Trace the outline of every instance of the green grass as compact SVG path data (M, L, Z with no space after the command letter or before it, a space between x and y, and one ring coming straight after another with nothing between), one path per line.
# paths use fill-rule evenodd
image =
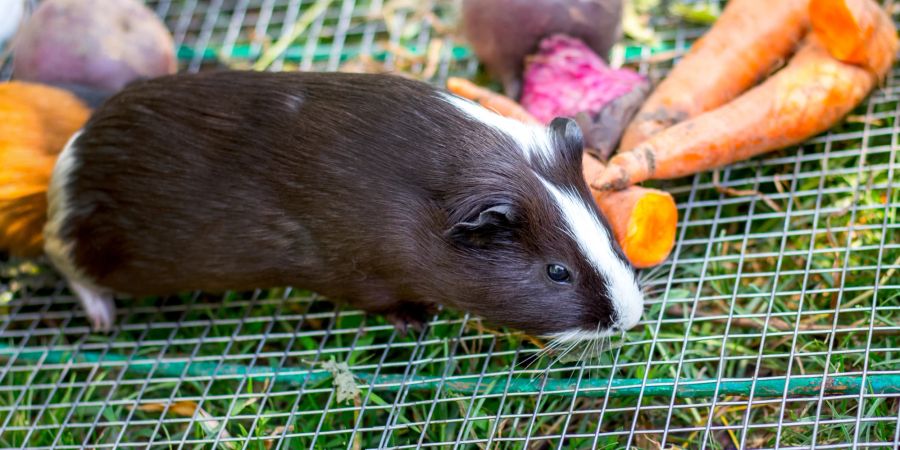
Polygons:
M897 94L877 94L853 113L870 121L849 120L807 144L721 170L720 181L731 188L756 190L770 199L777 209L753 195L734 197L716 191L711 173L659 185L674 193L680 206L679 248L650 284L655 293L645 312L646 323L631 332L620 346L602 353L583 371L577 363L558 364L546 375L553 379L703 379L781 376L793 376L900 370L897 334L877 333L870 338L866 326L890 328L900 320L900 273L888 271L900 265L898 155L891 147L896 138ZM742 438L748 448L819 444L848 445L857 433L859 442L891 442L898 426L898 397L859 397L789 398L782 417L780 401L734 396L695 399L659 397L637 399L553 394L470 395L443 388L396 392L361 384L358 400L338 404L329 378L317 379L300 386L211 373L178 378L125 370L111 357L96 363L54 363L14 357L0 362L0 447L36 447L154 443L153 448L208 448L218 434L221 448L330 448L396 446L473 440L462 448L509 448L526 448L522 438L530 436L529 448L623 448L633 427L632 447L653 449L664 437L668 447L726 449ZM493 334L456 312L446 312L421 336L398 337L380 317L367 317L299 291L274 290L225 296L188 295L123 303L122 326L110 338L85 334L85 322L71 296L50 300L55 284L20 270L10 261L0 276L4 287L15 281L0 339L4 345L179 361L190 358L203 362L303 369L315 361L346 361L355 373L440 378L487 373L480 386L504 387L511 367L517 368L513 380L540 374L554 358L541 359L528 374L521 371L537 347L514 333ZM173 402L196 402L195 417L159 409ZM187 31L188 46L196 40L202 20L195 19ZM466 72L466 60L449 63L449 74ZM174 2L166 23L177 25L180 2ZM669 65L663 62L650 73L661 75ZM356 33L345 44L355 46L363 39ZM325 29L336 24L337 15L325 21ZM218 27L210 42L223 39ZM404 42L415 44L416 29ZM851 331L826 332L834 325ZM859 414L864 420L857 431L854 422ZM394 424L388 438L383 427ZM752 426L742 437L742 425Z

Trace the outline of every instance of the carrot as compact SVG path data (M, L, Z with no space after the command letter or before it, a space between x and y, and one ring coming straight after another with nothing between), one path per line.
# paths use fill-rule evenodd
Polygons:
M615 238L634 267L639 268L648 268L658 265L668 257L674 246L678 217L676 204L671 194L659 190L635 186L623 190L608 192L591 189L595 201L609 223ZM594 179L604 168L603 163L586 152L583 157L583 171L586 179Z
M879 4L872 0L810 0L809 9L811 28L834 58L844 62L861 66L869 70L880 79L884 77L893 64L893 58L897 51L898 41L896 31L890 16Z
M17 82L0 83L0 248L16 256L29 257L37 256L42 252L43 242L42 231L46 218L47 203L46 194L56 157L71 136L87 121L90 111L80 100L66 91L37 84Z
M618 154L611 159L606 170L590 184L594 187L602 190L619 189L645 180L675 178L718 167L800 142L826 130L850 111L865 98L876 83L876 77L863 68L841 62L833 58L812 33L787 66L761 84L726 105L679 124L653 136L631 151Z
M0 84L0 125L3 131L0 135L0 149L14 142L24 145L37 147L51 154L55 154L61 151L71 134L85 123L89 115L89 111L82 101L67 91L52 87L35 83L11 81Z
M657 265L666 259L674 246L677 221L677 209L673 197L667 192L635 186L614 193L592 190L594 200L609 222L615 238L632 264L638 268L647 268ZM451 78L448 82L448 89L458 95L480 103L484 106L495 105L492 109L502 115L529 123L540 123L515 101L503 95L494 92L463 79ZM604 168L603 164L596 158L585 152L583 156L583 172L587 181L598 177ZM489 99L485 104L483 99Z
M461 97L474 101L491 110L503 116L519 120L526 123L541 123L515 101L510 98L487 89L462 78L450 77L447 81L447 87L449 91Z
M626 151L664 129L727 103L760 81L780 62L788 58L806 33L808 23L807 0L730 0L719 18L708 32L693 44L688 52L654 90L624 132L619 151Z

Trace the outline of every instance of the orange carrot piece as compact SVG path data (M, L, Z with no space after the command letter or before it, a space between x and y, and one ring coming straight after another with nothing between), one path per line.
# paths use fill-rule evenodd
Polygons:
M474 101L491 110L503 116L519 120L526 123L532 123L536 124L541 123L515 101L506 96L492 91L462 78L451 77L447 81L447 87L449 91L461 97Z
M727 103L760 81L780 62L788 58L802 39L808 28L808 0L730 0L710 30L692 45L688 52L654 90L624 132L620 145L620 151L630 150L651 136L675 124Z
M601 190L618 189L649 179L671 179L708 170L801 142L826 130L848 113L866 97L876 83L875 76L863 68L841 62L833 58L812 33L787 66L761 84L726 105L679 124L653 136L629 152L619 153L610 160L607 168L591 185Z
M80 99L66 91L40 84L14 81L0 83L0 140L0 150L13 143L36 147L52 154L60 152L71 134L88 120L89 110Z
M658 265L668 257L674 247L678 216L676 204L671 194L659 190L635 186L620 191L604 192L592 188L594 200L607 219L615 238L634 267L639 268L648 268ZM583 160L585 178L589 180L597 176L604 168L601 162L585 152Z
M869 70L881 80L891 67L898 48L897 33L890 15L874 0L810 0L809 9L811 28L833 57L844 62L861 66Z
M56 157L68 140L88 119L90 111L81 101L67 91L32 83L8 82L0 84L0 248L15 256L32 257L43 253L43 239L42 232L46 217L47 203L46 194Z

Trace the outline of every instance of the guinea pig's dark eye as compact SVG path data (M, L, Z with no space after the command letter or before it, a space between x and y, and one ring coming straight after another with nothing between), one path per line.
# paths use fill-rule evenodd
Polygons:
M570 281L571 277L570 273L567 268L561 265L557 264L551 264L547 266L547 274L550 279L555 282L560 283L566 283Z

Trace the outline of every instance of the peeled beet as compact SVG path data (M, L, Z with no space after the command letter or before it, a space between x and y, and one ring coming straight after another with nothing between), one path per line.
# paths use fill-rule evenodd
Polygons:
M483 63L489 72L503 83L506 96L518 99L521 86L521 77L525 57L535 51L541 39L553 34L562 33L583 40L594 52L606 59L610 50L621 35L622 0L463 0L462 9L463 31L470 46L479 60Z
M562 116L575 118L582 129L588 151L605 161L614 150L625 128L649 94L650 86L646 78L632 70L611 68L590 48L578 39L564 35L553 35L541 41L537 53L527 58L521 102L522 106L539 121L549 123L553 118Z
M177 68L173 39L164 25L154 13L137 0L44 0L14 38L14 78L51 84L68 84L103 90L116 91L133 81L174 73Z

